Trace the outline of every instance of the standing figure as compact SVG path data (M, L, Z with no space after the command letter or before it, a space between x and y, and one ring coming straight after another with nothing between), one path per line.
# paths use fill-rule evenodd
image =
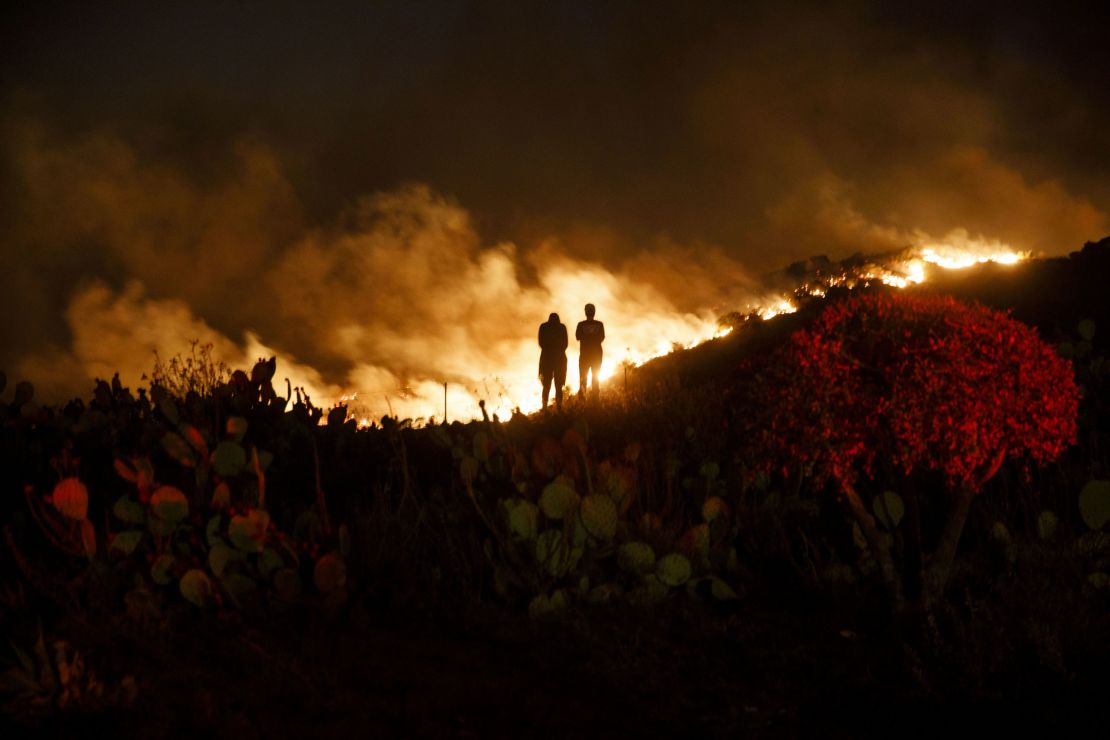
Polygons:
M587 378L592 372L592 394L595 399L599 396L599 376L603 357L602 344L605 338L604 324L594 319L595 309L594 304L585 304L586 320L579 322L576 329L576 338L580 343L579 369L580 375L580 383L579 396L583 396L587 385Z
M557 313L551 313L547 322L539 325L538 340L541 350L539 365L539 374L543 387L542 397L543 409L547 407L551 385L554 380L556 403L557 407L561 408L567 368L566 350L568 346L568 338L566 326L561 323Z

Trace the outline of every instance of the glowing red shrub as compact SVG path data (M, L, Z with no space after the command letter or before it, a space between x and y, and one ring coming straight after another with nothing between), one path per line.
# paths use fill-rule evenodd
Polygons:
M757 383L767 414L760 445L769 462L811 465L817 478L853 483L860 474L870 478L881 455L903 475L920 470L939 471L951 487L982 486L1005 457L1027 456L1039 462L1053 459L1075 441L1078 394L1071 366L1031 328L995 310L945 297L887 293L855 296L829 306L811 326L794 334L786 346L758 368Z
M749 449L767 469L800 467L811 473L819 486L832 480L875 555L892 598L901 606L906 584L926 605L942 594L971 501L1007 457L1049 461L1075 442L1078 395L1072 367L1030 328L998 311L946 297L885 293L852 296L829 306L810 326L795 333L784 347L746 366ZM898 482L915 523L907 533L907 564L899 576L888 545L856 487L860 478L875 479L879 473L887 486ZM935 551L925 561L917 520L919 505L916 485L935 476L943 479L949 511Z

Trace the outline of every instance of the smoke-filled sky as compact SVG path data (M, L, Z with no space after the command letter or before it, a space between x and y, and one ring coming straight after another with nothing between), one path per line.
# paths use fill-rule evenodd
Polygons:
M813 254L837 258L960 235L1044 254L1062 254L1110 233L1110 56L1105 5L928 2L785 3L781 2L565 2L219 3L30 3L7 11L0 32L0 245L0 370L35 381L45 399L87 392L89 378L119 371L131 384L152 367L154 348L165 358L200 338L235 365L278 353L280 376L311 387L320 399L357 391L375 414L389 407L418 416L437 412L446 380L461 414L479 396L534 407L537 325L555 310L572 329L589 299L608 328L607 358L634 357L712 334L715 316L760 300L760 274Z

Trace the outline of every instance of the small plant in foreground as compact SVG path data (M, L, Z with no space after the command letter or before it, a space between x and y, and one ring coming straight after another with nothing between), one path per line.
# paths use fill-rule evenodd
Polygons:
M187 355L178 354L164 361L155 352L155 362L149 378L151 386L157 386L162 388L175 398L185 398L188 393L194 392L203 396L211 393L231 377L230 367L222 361L212 358L212 343L200 344L199 340L195 339L190 342L191 348Z

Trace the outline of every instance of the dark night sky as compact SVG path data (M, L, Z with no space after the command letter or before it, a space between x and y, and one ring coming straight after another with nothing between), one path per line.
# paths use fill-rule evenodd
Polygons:
M461 261L447 277L470 273L495 244L512 241L513 290L529 291L552 260L582 260L655 287L680 311L726 307L757 274L803 256L883 250L962 229L970 235L1044 253L1067 252L1110 232L1110 54L1106 5L942 2L761 3L714 2L80 3L29 3L5 13L0 40L0 128L2 139L0 258L10 265L0 308L27 318L0 330L0 367L43 368L45 347L67 368L94 366L81 345L79 297L103 288L121 323L132 319L115 300L136 280L143 288L130 309L171 299L239 345L247 328L337 379L370 349L319 339L321 326L357 322L367 313L383 316L384 327L465 324L472 339L478 311L451 281L421 266L389 270L381 242L390 234L406 253L420 252L430 228ZM305 283L305 259L331 263L314 277L320 295L344 288L383 296L311 320L292 302L290 282ZM458 312L413 309L430 292L453 297ZM369 238L370 248L343 252L343 236ZM379 256L350 275L351 254ZM408 363L388 368L394 375L420 374Z

